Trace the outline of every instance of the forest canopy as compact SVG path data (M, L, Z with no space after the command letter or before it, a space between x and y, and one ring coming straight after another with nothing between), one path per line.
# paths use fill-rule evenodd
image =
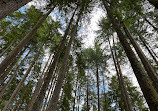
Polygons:
M158 111L158 0L36 0L1 0L0 3L0 111Z

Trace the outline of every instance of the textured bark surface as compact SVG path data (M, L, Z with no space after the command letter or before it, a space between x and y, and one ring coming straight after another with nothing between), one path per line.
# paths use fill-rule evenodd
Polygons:
M9 73L14 67L17 62L23 54L25 52L26 48L26 46L17 56L9 66L5 71L1 77L0 75L0 84L2 84L5 80L9 74Z
M120 28L117 24L117 22L113 17L111 12L109 8L104 0L102 0L103 4L105 7L107 11L107 13L113 25L113 27L116 31L118 35L120 41L130 62L136 77L143 93L148 105L149 105L150 110L153 111L158 111L158 95L156 91L152 85L152 84L144 69L141 65L136 56L131 48L124 35L120 29Z
M24 46L26 46L26 45L37 31L39 27L40 27L47 17L52 11L55 7L55 5L53 8L48 11L45 15L41 17L37 23L33 28L23 39L10 53L1 63L0 66L0 75L3 73L10 63L11 61L13 61L18 53L19 52L21 51ZM9 60L10 62L8 62Z
M11 83L14 78L22 65L27 58L29 54L31 51L31 49L26 55L17 68L13 73L13 74L10 78L6 85L1 89L0 94L0 98L1 98L5 91Z
M54 73L54 69L55 69L57 63L63 48L68 34L70 29L71 25L72 24L75 13L75 11L71 18L66 30L62 40L58 48L56 53L55 54L53 63L52 63L48 72L48 74L44 80L44 84L43 84L39 94L35 103L33 106L33 107L32 111L40 111L41 106L47 90L53 74Z
M67 46L65 54L63 60L61 68L59 74L55 88L53 95L50 101L50 105L49 103L47 110L46 108L46 111L56 111L58 101L61 88L62 87L64 78L66 71L68 59L70 52L71 47L75 36L76 35L76 31L78 27L78 23L81 17L82 11L81 11L78 16L76 23L73 29L72 30L71 34L71 38Z
M43 82L45 77L47 73L47 69L45 72L45 68L46 69L48 64L51 59L52 56L50 55L48 60L47 63L46 63L41 76L40 77L38 81L35 89L32 96L30 101L26 109L26 111L31 111L34 103L35 103L36 99L38 95ZM48 65L48 67L49 67L49 66Z
M123 26L126 33L131 42L137 53L142 62L144 67L147 72L148 75L152 81L153 86L156 88L158 94L158 75L151 64L150 63L143 52L138 44L134 38L131 34L127 27L125 23L123 21Z
M38 58L40 54L40 49L38 52L35 56L31 64L27 70L23 78L21 80L12 94L9 100L5 106L2 111L6 111L9 108L9 105L14 99L17 95L20 90L24 82L25 81L33 66ZM41 48L40 48L41 49Z
M139 34L138 34L140 39L143 43L145 47L148 51L157 65L158 65L158 61L156 57L150 48L147 44L144 38Z
M123 87L123 82L122 84L123 80L122 82L120 74L121 74L121 73L119 68L118 68L116 60L112 50L112 47L110 43L110 40L108 39L109 44L111 53L112 55L113 60L116 72L118 79L119 86L121 90L121 98L123 102L125 111L133 111L129 109L131 108L127 105L129 105L127 100L126 97L125 93L125 89L124 88L126 87ZM116 53L115 54L116 56Z
M8 15L12 13L20 8L25 5L29 2L33 0L1 0L0 3L0 20L4 18Z

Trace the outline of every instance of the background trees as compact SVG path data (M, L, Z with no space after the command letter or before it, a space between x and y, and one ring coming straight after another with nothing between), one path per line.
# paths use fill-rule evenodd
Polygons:
M44 5L38 8L34 6L25 7L15 12L15 10L30 1L21 1L21 5L12 4L11 8L1 12L1 9L4 8L13 1L11 0L7 1L3 0L0 4L1 21L0 22L0 63L0 109L4 111L10 110L45 111L87 111L94 110L103 111L120 110L131 111L135 110L139 111L146 110L157 111L158 106L157 79L157 40L157 9L145 2L147 1L117 0L104 0L100 1L88 0L46 0ZM105 15L99 22L99 26L93 46L86 48L84 45L83 40L88 33L81 33L83 32L85 24L89 24L90 15L93 10L95 5L104 10ZM133 79L136 75L139 87L136 87ZM156 6L156 4L149 0L152 3Z

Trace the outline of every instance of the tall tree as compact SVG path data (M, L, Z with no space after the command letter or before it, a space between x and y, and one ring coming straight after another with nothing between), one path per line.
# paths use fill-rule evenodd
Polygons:
M150 108L150 110L158 110L158 100L157 102L158 98L158 95L151 82L147 75L147 74L144 69L139 62L136 56L130 46L125 38L126 38L120 29L116 20L113 16L111 11L109 7L105 1L102 1L104 6L107 11L108 16L110 19L113 27L116 31L118 35L120 41L122 45L123 46L129 60L136 76L139 84L141 88L147 102Z

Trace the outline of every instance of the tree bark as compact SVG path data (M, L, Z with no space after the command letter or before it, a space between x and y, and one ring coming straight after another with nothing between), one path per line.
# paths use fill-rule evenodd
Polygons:
M126 101L125 101L128 106L128 111L132 111L132 107L131 103L128 92L127 93L127 88L126 87L123 79L123 75L121 69L120 63L119 63L116 51L115 42L113 37L113 40L114 47L116 62L118 67L120 79L120 82L122 86L124 96Z
M26 79L26 78L30 72L33 66L38 58L40 54L40 51L42 47L41 47L37 54L35 56L32 62L24 76L17 86L13 93L12 94L12 95L9 100L5 106L2 111L6 111L7 109L8 107L9 109L9 105L14 99L16 97L22 86L22 85Z
M98 111L100 111L100 102L99 89L99 72L98 65L96 71L97 84L97 90L98 102Z
M125 36L120 29L120 28L117 23L116 19L114 19L110 10L108 6L104 0L102 0L103 4L104 4L105 8L107 11L108 16L110 19L112 23L113 27L116 31L118 35L120 41L123 47L130 62L137 79L142 91L151 111L158 111L158 95L156 91L152 85L152 84L147 74L144 69L139 62L136 56L130 46L125 38Z
M25 57L21 62L17 68L13 73L13 74L7 83L2 89L0 92L0 99L2 97L5 91L11 83L13 79L16 75L22 65L27 58L29 54L31 51L32 50L30 50Z
M2 57L5 52L14 44L16 40L12 40L12 41L7 48L3 50L0 54L0 57Z
M126 101L126 96L124 95L124 91L123 86L120 75L120 71L117 65L117 63L114 55L112 49L109 38L108 39L108 40L111 52L114 64L116 72L118 79L119 86L121 90L121 98L123 102L125 110L126 111L133 111L131 110L130 110L128 105L128 101Z
M23 51L20 52L20 53L13 61L3 74L4 75L0 76L0 84L2 84L5 80L5 79L8 75L11 70L12 70L19 59L25 51L26 50L26 46Z
M144 19L150 26L152 26L155 31L158 31L158 28L153 25L145 16Z
M148 51L153 59L158 66L158 61L156 57L154 55L152 51L152 49L151 51L145 40L140 34L138 34L139 38L143 43L145 47Z
M4 18L10 14L17 10L28 3L29 2L33 0L1 0L0 3L0 20Z
M46 19L49 14L54 10L55 6L49 10L46 14L42 16L33 28L23 39L10 53L1 63L0 66L0 76L8 66L10 62L13 60L14 60L19 51L21 51L24 46L26 46L26 45L37 31L38 29ZM7 61L11 61L9 62Z
M66 49L66 50L63 60L61 68L59 74L56 85L53 95L50 101L50 103L47 108L46 111L56 111L57 103L59 98L59 94L62 86L65 74L67 66L68 59L70 52L71 46L73 42L74 38L75 37L78 26L78 23L81 17L82 11L80 11L80 12L77 19L76 23L73 29L72 30L71 38Z
M55 54L53 63L51 65L47 75L45 79L44 80L44 84L43 84L39 94L34 105L33 106L33 111L39 111L43 101L45 94L47 90L52 77L52 75L54 71L55 67L57 63L63 48L68 34L72 23L73 21L74 16L76 11L75 11L72 16L66 30L65 29L65 33L62 40L61 41L61 42L58 48L56 53Z
M152 83L156 89L158 94L158 75L150 63L141 49L138 44L133 37L127 27L125 23L123 22L122 21L124 29L127 35L135 49L138 55L142 62L144 67L147 72L148 75L152 81Z
M26 111L31 111L34 103L35 103L37 96L38 95L43 82L45 77L47 73L47 69L45 73L45 69L46 69L48 65L49 68L48 64L52 57L50 54L48 61L46 62L48 63L46 63L42 73L38 81L35 89L31 99L26 109Z
M91 110L89 108L89 89L88 80L87 82L87 96L86 94L87 102L87 111Z

